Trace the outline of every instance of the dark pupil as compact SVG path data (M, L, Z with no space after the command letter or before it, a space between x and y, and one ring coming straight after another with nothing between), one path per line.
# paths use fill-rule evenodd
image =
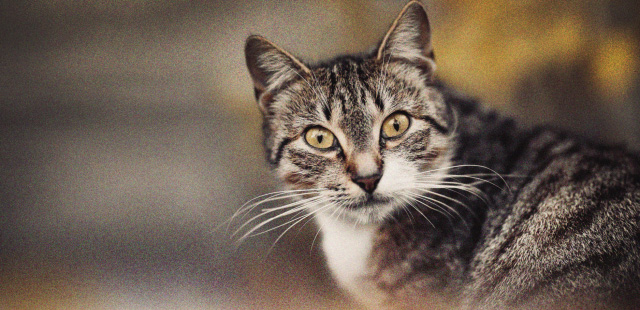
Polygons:
M400 126L398 120L396 119L394 119L393 126L395 130L395 131L399 131Z
M322 143L324 136L322 134L318 134L320 135L317 135L317 140L319 144L323 144Z

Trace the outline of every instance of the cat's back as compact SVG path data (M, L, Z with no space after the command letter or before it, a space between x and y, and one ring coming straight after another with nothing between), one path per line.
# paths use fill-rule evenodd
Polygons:
M520 178L512 183L511 191L503 205L489 211L483 239L478 247L471 268L471 279L466 291L471 305L492 308L496 305L562 307L630 307L640 301L640 162L637 156L620 149L596 146L547 130L540 130L530 134L524 143L525 147L515 151L511 174Z

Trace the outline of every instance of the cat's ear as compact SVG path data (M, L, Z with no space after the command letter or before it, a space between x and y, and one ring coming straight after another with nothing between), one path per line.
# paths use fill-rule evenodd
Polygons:
M419 1L409 1L405 6L397 17L384 37L378 49L376 59L380 61L388 61L388 59L399 59L411 62L427 69L431 74L435 69L434 55L431 43L431 33L428 18L425 9Z
M256 98L263 113L266 113L271 96L263 96L264 94L281 86L288 81L299 75L303 75L310 74L310 70L299 60L284 50L264 38L260 36L252 35L247 40L245 46L245 55L248 68L254 84Z

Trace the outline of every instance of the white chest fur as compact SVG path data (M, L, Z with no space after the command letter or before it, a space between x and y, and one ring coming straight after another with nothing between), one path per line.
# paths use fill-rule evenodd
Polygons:
M377 225L356 225L322 215L316 217L321 229L322 235L322 247L329 267L334 277L342 287L348 291L355 299L364 304L374 307L382 302L383 296L370 280L368 264L369 259L373 245L373 239L378 227Z

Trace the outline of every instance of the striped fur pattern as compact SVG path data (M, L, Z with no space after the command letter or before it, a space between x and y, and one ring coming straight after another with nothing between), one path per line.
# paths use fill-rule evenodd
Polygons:
M434 78L435 65L426 13L420 2L412 1L405 6L373 54L341 57L315 65L306 64L262 37L251 35L246 44L246 59L254 83L256 98L264 117L264 133L267 158L288 190L268 194L246 204L239 214L272 202L281 203L246 221L242 239L258 233L283 218L285 231L314 217L321 229L326 260L338 284L364 305L374 309L476 308L636 308L640 303L640 160L621 148L602 147L566 133L548 128L525 129L447 88ZM407 131L389 139L382 130L386 121L399 112L409 120ZM313 127L329 131L335 140L328 148L313 147L305 136Z

